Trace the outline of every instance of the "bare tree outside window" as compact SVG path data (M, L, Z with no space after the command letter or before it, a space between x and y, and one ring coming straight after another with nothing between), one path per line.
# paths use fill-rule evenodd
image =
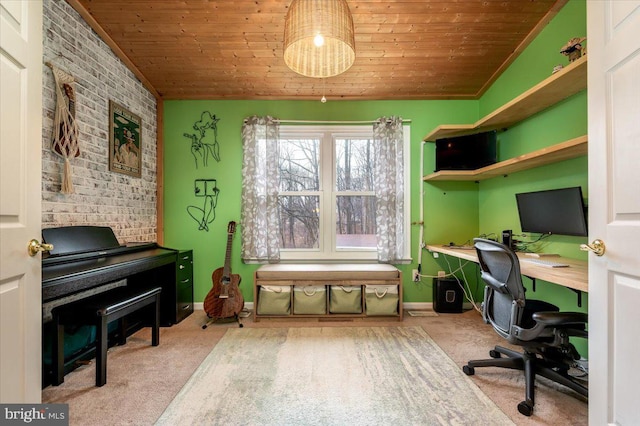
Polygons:
M281 248L287 249L311 249L319 247L320 202L318 193L320 189L320 162L319 157L320 141L312 139L281 139L279 167L280 176L279 189L280 193L279 200L281 232Z
M331 143L331 139L291 138L280 138L279 180L280 237L282 249L319 249L320 223L324 215L330 217L330 211L324 212L321 201L321 181L322 177L321 156L322 143ZM376 237L375 198L373 188L373 170L374 164L372 140L368 138L337 138L333 140L334 160L332 167L327 167L325 173L331 173L331 168L335 170L335 180L331 189L335 194L335 249L376 249Z
M375 198L373 188L373 169L375 159L372 155L372 140L368 139L344 139L335 140L336 196L336 247L341 248L376 248Z
M381 118L371 125L346 123L304 125L297 122L278 126L273 139L274 143L266 150L255 143L244 148L247 155L259 154L270 160L267 166L261 161L262 168L252 184L254 198L264 197L270 203L250 213L256 217L261 217L263 208L272 220L255 234L268 233L279 258L285 261L358 261L371 262L409 259L409 253L405 241L409 241L409 193L407 189L409 158L402 153L409 151L410 127L403 125L399 117ZM243 127L243 142L252 142L260 127ZM252 178L251 167L243 168L243 175ZM253 217L245 217L248 222Z

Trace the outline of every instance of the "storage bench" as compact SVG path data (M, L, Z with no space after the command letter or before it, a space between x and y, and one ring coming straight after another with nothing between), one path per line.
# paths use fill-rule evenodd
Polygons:
M254 304L253 317L255 322L262 318L287 318L322 317L341 318L394 317L401 321L403 317L402 300L402 274L396 267L386 264L271 264L262 266L254 272Z

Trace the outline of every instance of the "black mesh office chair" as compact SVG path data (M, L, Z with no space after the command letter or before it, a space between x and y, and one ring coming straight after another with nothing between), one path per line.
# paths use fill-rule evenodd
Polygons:
M580 357L576 349L569 341L570 336L586 337L587 314L572 312L559 312L559 308L547 302L526 299L521 277L519 260L515 253L505 245L497 242L478 238L473 241L478 255L482 279L486 283L483 306L483 319L492 325L496 332L510 343L524 348L522 353L498 346L489 352L491 359L470 361L462 369L468 375L473 375L476 367L486 367L491 366L522 370L525 374L525 393L526 399L518 404L518 412L529 417L533 413L535 376L539 375L568 387L581 395L588 397L588 388L569 375L568 371Z

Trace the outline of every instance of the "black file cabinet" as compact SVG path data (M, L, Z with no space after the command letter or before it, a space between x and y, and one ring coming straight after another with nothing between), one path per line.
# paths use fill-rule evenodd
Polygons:
M182 250L184 251L179 251L176 266L176 319L175 323L178 323L188 316L193 312L193 302L194 298L193 293L193 254L192 250Z

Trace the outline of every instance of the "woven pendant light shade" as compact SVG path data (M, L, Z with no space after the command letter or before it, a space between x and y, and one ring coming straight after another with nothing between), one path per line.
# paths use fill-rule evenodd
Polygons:
M295 72L308 77L323 78L334 76L342 73L350 68L355 60L355 46L352 16L345 0L294 0L291 4L285 20L284 41L284 60L287 66ZM324 40L324 44L320 46L315 45L319 34Z

